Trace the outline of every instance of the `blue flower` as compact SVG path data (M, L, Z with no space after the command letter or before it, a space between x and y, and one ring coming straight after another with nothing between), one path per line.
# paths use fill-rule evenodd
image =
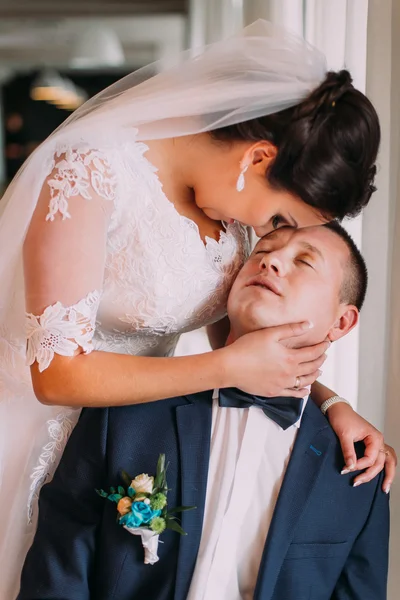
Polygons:
M133 528L138 527L142 524L142 519L138 517L135 513L130 512L120 518L119 522L120 524L129 528Z
M130 510L132 511L120 518L120 524L125 526L134 528L143 525L147 525L152 519L161 514L161 511L153 511L150 506L142 502L133 502Z

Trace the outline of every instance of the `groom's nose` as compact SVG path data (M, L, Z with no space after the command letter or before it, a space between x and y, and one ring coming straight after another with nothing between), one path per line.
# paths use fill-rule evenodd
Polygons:
M263 255L260 264L260 270L273 273L276 276L282 277L286 275L287 267L286 269L284 257L275 251Z

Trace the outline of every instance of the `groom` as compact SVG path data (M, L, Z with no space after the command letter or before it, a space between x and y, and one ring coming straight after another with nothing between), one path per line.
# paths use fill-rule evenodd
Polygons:
M385 600L386 592L389 511L388 498L381 490L379 478L361 487L352 488L353 474L340 475L343 459L339 443L322 412L310 401L267 399L248 396L237 390L225 389L127 407L107 409L85 409L68 443L55 477L41 492L38 531L23 570L19 600L337 600ZM349 332L357 323L366 288L367 275L364 261L345 231L338 224L297 230L283 227L260 240L238 276L230 294L228 305L231 328L228 343L251 331L284 323L311 321L314 325L295 341L302 346L317 343L328 336L333 342ZM169 529L160 536L159 563L144 566L141 541L116 523L116 505L98 497L94 489L119 485L121 469L133 474L144 473L154 474L159 453L165 453L168 463L168 506L195 505L197 509L182 514L182 526L188 536L181 537Z

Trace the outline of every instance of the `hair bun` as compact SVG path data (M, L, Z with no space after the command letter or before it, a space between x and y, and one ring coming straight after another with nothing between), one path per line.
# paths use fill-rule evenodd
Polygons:
M331 71L327 72L325 79L309 96L299 107L299 116L314 115L314 119L320 113L335 107L336 104L347 91L353 89L352 78L350 73L345 69L337 72Z
M325 95L325 103L330 104L336 102L348 91L353 88L352 79L351 74L346 70L342 70L338 72L328 72L325 81L321 84L320 89Z
M369 99L352 85L352 79L347 69L337 72L329 72L319 86L315 89L299 104L279 112L215 130L212 135L217 140L254 142L267 141L276 147L278 155L266 171L267 180L272 188L289 192L310 206L317 208L321 214L330 219L357 215L368 202L374 190L375 164L380 142L380 128L377 113Z

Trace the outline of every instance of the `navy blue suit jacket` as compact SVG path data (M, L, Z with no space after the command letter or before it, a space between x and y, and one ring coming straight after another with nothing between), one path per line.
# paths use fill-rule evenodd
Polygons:
M53 481L43 487L40 495L38 529L24 566L19 600L186 600L193 573L201 536L209 460L212 401L209 392L134 406L108 409L85 409L69 441ZM388 498L381 490L381 476L358 488L352 488L352 475L340 476L343 460L338 441L324 416L310 400L307 405L279 497L262 558L254 600L384 600L386 596L389 515ZM153 566L143 564L143 551L140 538L131 535L116 523L116 505L95 495L95 488L109 488L120 481L119 475L122 468L134 475L144 472L154 473L159 453L165 453L170 464L168 472L169 506L196 505L197 509L183 514L182 525L188 535L183 537L172 531L164 532L159 549L160 561Z

